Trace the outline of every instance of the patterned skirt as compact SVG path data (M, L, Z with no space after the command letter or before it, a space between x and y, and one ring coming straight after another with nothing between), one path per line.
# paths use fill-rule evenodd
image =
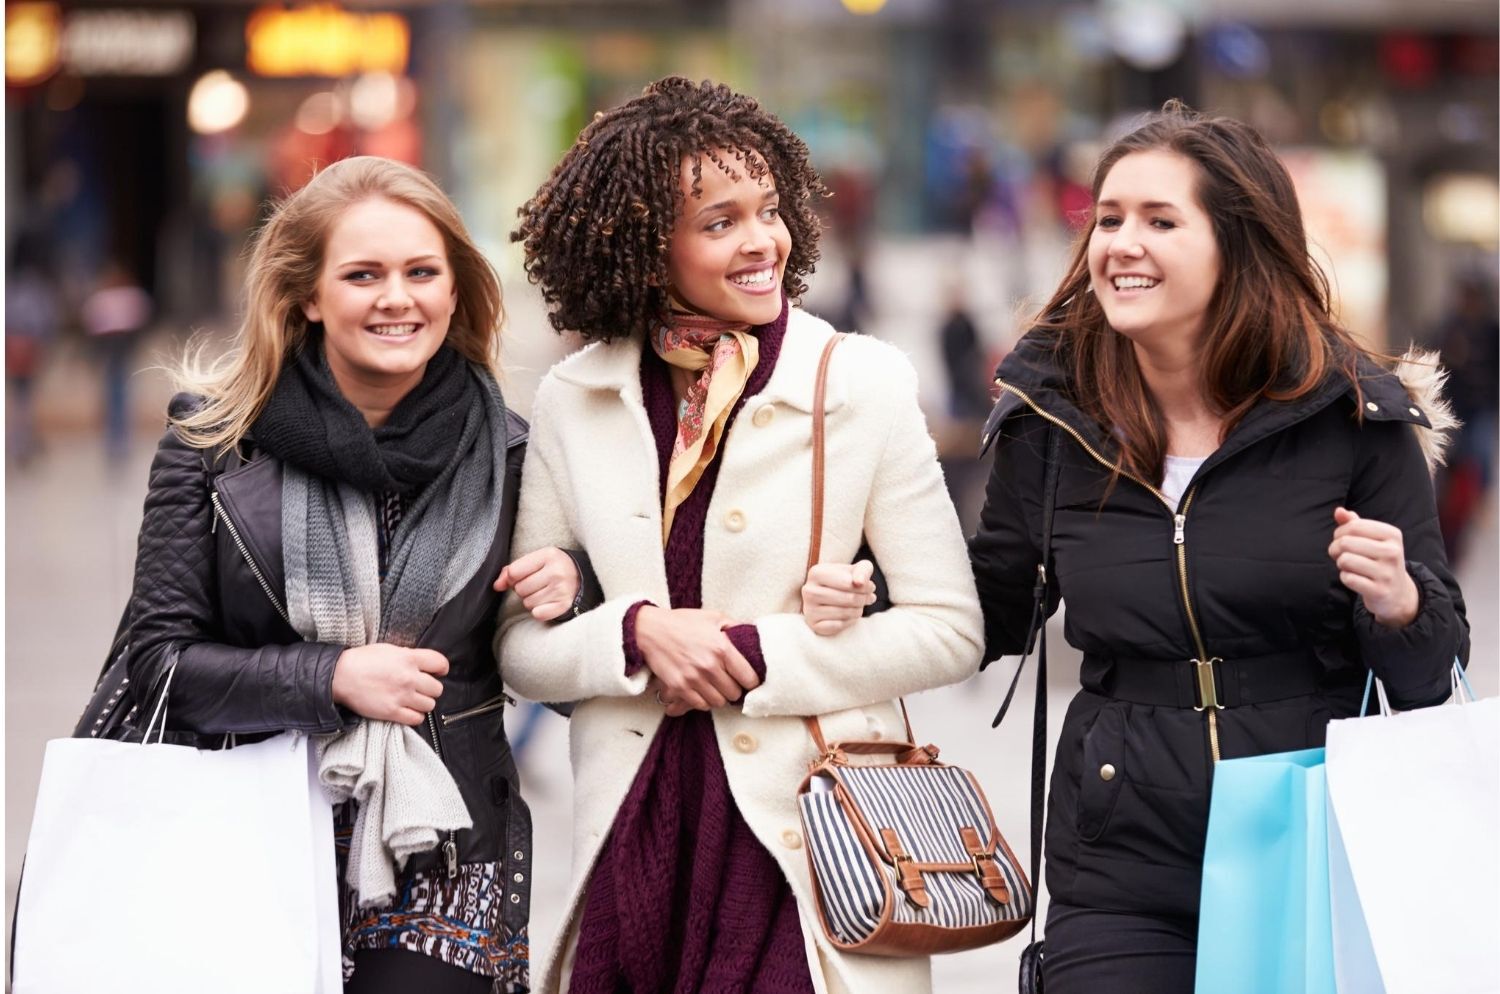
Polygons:
M352 890L343 883L355 813L352 800L335 810L335 838L340 888L340 909L343 926L343 971L346 984L354 972L353 956L358 950L400 948L431 956L440 961L495 980L495 994L526 994L529 990L529 942L526 928L515 931L503 922L501 868L497 862L460 864L458 875L450 880L445 872L408 872L398 875L398 895L387 905L358 909Z

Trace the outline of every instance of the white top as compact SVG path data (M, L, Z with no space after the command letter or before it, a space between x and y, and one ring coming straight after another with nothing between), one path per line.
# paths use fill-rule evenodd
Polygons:
M1208 457L1182 457L1167 455L1165 459L1165 474L1160 488L1164 495L1170 499L1174 506L1179 506L1182 496L1195 473Z

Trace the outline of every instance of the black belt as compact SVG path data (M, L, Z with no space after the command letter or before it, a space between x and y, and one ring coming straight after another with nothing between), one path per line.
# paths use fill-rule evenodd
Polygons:
M1132 703L1203 710L1207 707L1232 707L1273 702L1315 694L1322 690L1327 678L1321 661L1306 648L1279 653L1231 659L1214 658L1204 664L1196 660L1166 660L1085 654L1081 671L1082 686L1091 692Z

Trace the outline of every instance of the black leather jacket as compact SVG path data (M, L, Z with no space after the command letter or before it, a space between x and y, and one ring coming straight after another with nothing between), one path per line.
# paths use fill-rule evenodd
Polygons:
M249 441L221 459L189 446L169 427L153 460L137 555L126 654L130 691L144 713L174 658L176 662L168 699L168 727L172 740L218 747L225 733L262 736L288 730L334 733L357 718L334 703L331 686L335 664L344 646L304 642L286 619L281 534L282 463ZM508 558L527 432L525 420L508 411L506 475L499 526L486 559L467 586L440 608L417 644L443 653L451 665L435 710L418 730L438 751L464 797L475 826L453 836L458 862L501 862L506 890L506 917L524 925L529 903L531 827L503 726L505 696L492 644L500 595L490 585ZM441 848L414 857L408 866L421 870L440 869L449 861ZM173 414L188 410L196 398L182 394L172 400Z

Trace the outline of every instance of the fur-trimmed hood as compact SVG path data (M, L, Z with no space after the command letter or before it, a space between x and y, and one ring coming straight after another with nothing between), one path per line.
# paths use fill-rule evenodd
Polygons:
M1359 407L1360 418L1376 421L1402 421L1414 426L1430 473L1443 464L1445 452L1458 421L1442 391L1448 373L1440 366L1438 352L1412 347L1391 368L1361 354L1357 360L1357 389L1340 369L1330 369L1322 385L1293 402L1260 404L1238 425L1214 459L1220 459L1295 422L1343 396ZM996 370L996 381L1004 390L987 420L981 442L981 454L988 449L1005 419L1022 408L1033 407L1067 423L1073 431L1109 460L1118 444L1079 410L1071 398L1068 373L1059 361L1054 331L1039 326L1026 334Z
M1441 366L1439 353L1435 350L1426 350L1412 346L1400 357L1393 372L1410 399L1425 415L1428 423L1425 429L1419 426L1415 428L1430 473L1435 473L1438 467L1445 464L1447 450L1454 433L1461 425L1443 391L1449 372Z

